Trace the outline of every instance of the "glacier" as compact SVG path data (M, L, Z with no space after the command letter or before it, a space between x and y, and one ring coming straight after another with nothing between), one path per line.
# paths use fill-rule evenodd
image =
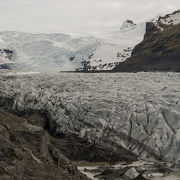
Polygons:
M179 149L180 145L180 73L147 73L143 72L139 73L97 73L91 74L85 73L53 73L55 74L43 73L27 74L8 72L1 72L0 79L0 105L9 110L16 113L31 112L37 111L48 114L50 127L55 134L75 134L82 139L92 144L97 144L105 148L111 148L114 152L118 151L118 147L122 147L135 154L141 159L149 160L150 159L159 159L180 162L180 153Z
M50 34L36 34L10 31L0 32L0 41L1 41L15 51L14 62L19 64L19 70L22 70L22 67L26 67L25 70L28 71L51 72L66 71L73 71L77 69L82 69L82 62L85 61L90 64L90 70L108 70L112 69L120 62L124 61L131 56L131 53L135 45L142 41L145 33L145 23L137 24L139 25L133 24L133 29L132 27L130 21L125 21L121 27L121 30L112 32L98 32L94 33L74 34L62 34L58 33Z

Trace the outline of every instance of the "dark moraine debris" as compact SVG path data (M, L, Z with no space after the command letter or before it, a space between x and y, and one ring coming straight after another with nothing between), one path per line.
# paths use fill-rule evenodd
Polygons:
M0 108L0 171L0 180L20 180L25 179L32 180L36 179L57 180L87 180L88 178L84 175L79 172L76 166L61 153L60 150L53 146L51 142L52 138L42 127L35 125L29 124L25 118L19 117L8 112Z

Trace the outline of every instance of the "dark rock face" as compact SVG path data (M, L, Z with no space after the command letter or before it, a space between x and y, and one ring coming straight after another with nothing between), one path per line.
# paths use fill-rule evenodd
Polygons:
M136 46L132 53L132 54L131 58L130 58L124 62L121 63L114 68L113 71L127 72L142 71L175 71L180 72L180 24L175 25L168 28L163 31L161 31L152 23L147 23L146 29L146 33L142 42Z
M72 58L71 56L69 60L72 61L76 58L73 56Z
M119 152L114 152L109 148L103 148L102 146L96 145L91 144L84 141L75 135L73 137L72 133L71 135L64 135L58 138L59 139L54 139L51 141L54 147L55 147L58 149L60 149L63 154L70 159L75 161L80 160L85 160L91 162L99 162L103 161L110 162L127 161L128 162L135 161L138 159L137 156L132 153L121 147L118 148Z
M154 33L158 32L161 30L156 27L158 26L155 26L155 24L151 22L147 22L146 25L146 32L144 36L144 39L151 37L153 34ZM137 46L132 53L132 54L136 52L137 48Z
M10 59L8 60L12 60L13 54L14 56L14 51L10 49L6 48L7 49L0 49L0 54L3 54L4 57Z
M1 64L0 67L0 69L11 69L9 64Z
M128 20L124 21L125 22L121 25L120 30L120 31L124 31L129 30L135 28L136 24L131 20Z
M8 48L3 48L1 49L0 50L0 69L10 69L14 66L13 63L9 62L12 61L14 55L14 51L12 49ZM3 62L2 64L1 60L2 58Z
M19 70L24 68L25 70L26 66L25 65L16 63L12 62L14 63L8 63L0 64L0 69L6 69L13 70L11 69L15 70Z
M13 56L14 52L13 50L9 49L3 49L3 50L6 54L8 59L10 59L11 60Z
M35 125L30 124L23 118L13 115L8 112L4 110L0 109L0 164L0 179L8 179L19 180L26 179L30 180L36 179L57 180L61 179L66 180L84 180L88 178L80 173L75 165L70 162L60 151L60 150L55 147L52 142L54 140L42 127Z

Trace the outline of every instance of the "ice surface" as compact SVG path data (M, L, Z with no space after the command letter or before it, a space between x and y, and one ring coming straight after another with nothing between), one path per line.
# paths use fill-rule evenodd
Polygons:
M145 159L152 158L156 156L161 156L169 160L180 161L180 153L179 149L180 145L180 73L136 73L92 74L72 74L74 73L40 74L15 75L11 74L0 74L0 102L6 103L8 108L16 112L38 110L42 112L49 112L51 119L50 125L55 126L55 133L75 133L80 137L93 144L97 144L114 149L119 145Z

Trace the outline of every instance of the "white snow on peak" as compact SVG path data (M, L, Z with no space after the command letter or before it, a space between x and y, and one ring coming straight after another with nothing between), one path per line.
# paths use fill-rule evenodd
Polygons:
M168 14L160 14L154 18L150 20L152 21L150 22L153 22L159 29L164 30L163 26L160 25L162 24L167 25L172 26L170 25L175 25L180 23L180 10L176 11L174 13Z
M163 14L161 13L157 15L155 15L157 16L153 18L148 20L148 21L156 23L158 21L159 17L162 17L166 15L167 14Z
M175 25L180 23L180 11L177 11L171 14L169 14L163 17L160 17L159 20L162 24L171 25Z
M125 21L124 21L120 28L120 31L127 31L135 28L136 26L136 24L131 20L127 20Z

